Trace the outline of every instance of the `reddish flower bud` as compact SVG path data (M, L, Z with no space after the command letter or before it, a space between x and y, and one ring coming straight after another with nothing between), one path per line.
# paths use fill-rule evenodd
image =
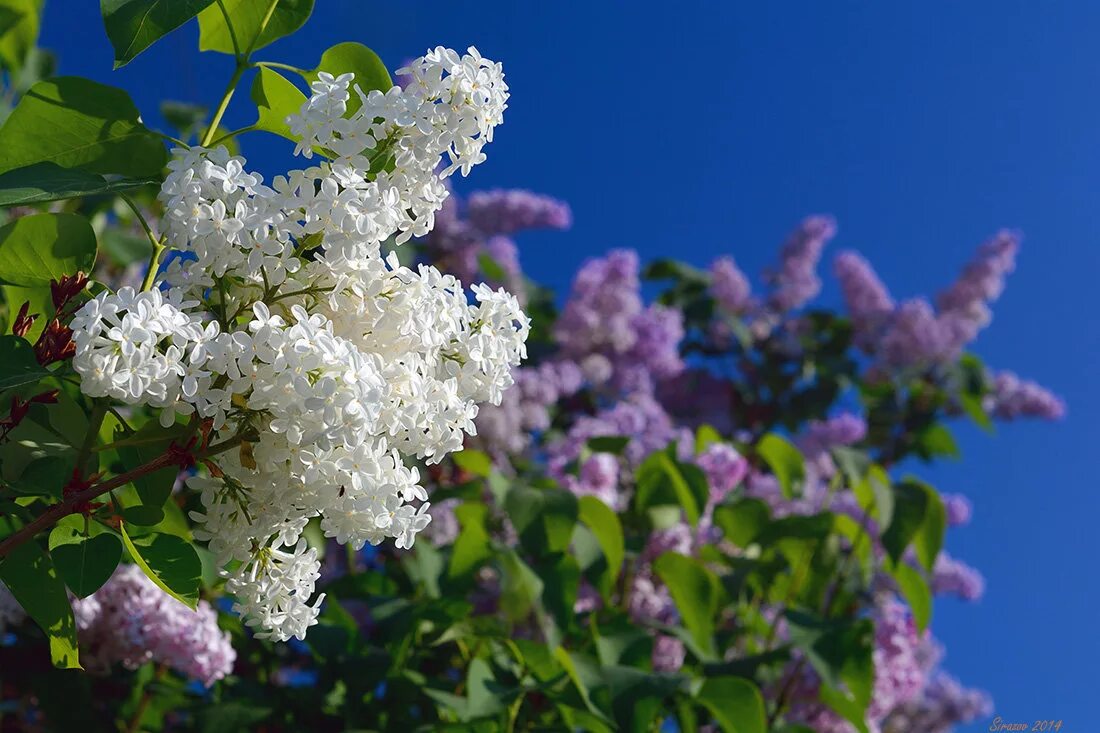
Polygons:
M24 302L12 324L12 331L14 335L22 337L26 336L38 316L37 314L32 315L28 315L30 302Z

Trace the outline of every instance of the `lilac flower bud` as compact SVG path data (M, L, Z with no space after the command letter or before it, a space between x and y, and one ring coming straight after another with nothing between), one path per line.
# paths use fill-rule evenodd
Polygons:
M652 654L653 671L660 673L673 673L679 671L685 662L686 650L682 641L675 637L658 633L654 640L654 646Z
M955 559L946 552L941 552L938 556L934 565L930 587L934 594L953 594L965 600L972 601L980 599L984 593L985 587L985 582L983 577L977 570L963 562Z
M748 471L748 462L730 445L723 443L712 443L694 460L706 475L710 490L709 503L714 504L720 503L733 489L743 481Z
M1065 415L1065 405L1062 400L1045 388L1034 382L1022 379L1012 372L1004 371L993 376L991 393L986 397L984 406L987 412L998 419L1005 420L1033 417L1051 420L1060 419Z
M843 413L826 420L811 420L798 442L804 453L809 454L825 453L831 448L837 446L848 446L860 442L867 434L867 422L860 416L849 413Z
M943 672L936 672L928 682L919 697L896 708L883 723L882 733L950 733L957 725L969 723L989 716L992 712L992 699L983 691L964 688L957 680Z
M568 229L572 224L572 213L568 204L550 197L523 190L495 190L471 193L467 202L467 212L470 222L481 231L487 234L507 235L523 230L547 228L561 230Z
M945 509L948 526L961 526L969 523L972 516L972 505L969 499L962 494L946 493L941 496Z
M1001 231L991 240L982 245L974 258L965 267L959 278L937 298L937 307L941 313L958 313L971 320L980 328L988 324L990 317L988 304L996 300L1003 291L1005 278L1015 268L1015 257L1019 247L1019 236L1013 232Z
M723 309L733 314L740 314L750 309L753 304L751 296L751 286L747 277L738 267L732 257L721 257L713 262L710 269L711 278L710 293Z
M807 218L793 234L781 250L779 269L767 278L772 287L769 304L775 311L782 313L798 308L820 293L821 283L815 271L825 245L835 234L836 229L835 222L829 217L815 216Z
M895 305L888 291L870 265L865 259L853 252L841 252L834 261L834 270L840 285L848 312L851 318L857 342L866 349L892 314Z

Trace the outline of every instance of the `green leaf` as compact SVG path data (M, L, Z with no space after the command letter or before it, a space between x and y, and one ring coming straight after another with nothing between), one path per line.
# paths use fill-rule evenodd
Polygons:
M823 682L821 698L861 731L866 731L864 716L873 689L874 667L872 658L873 638L873 624L869 619L850 620L839 622L829 621L793 610L786 613L791 641L804 652Z
M607 453L620 456L632 440L628 437L624 436L600 436L588 439L587 446L592 452L599 453Z
M454 544L448 569L448 577L453 579L470 575L492 555L489 536L484 523L489 509L482 503L466 502L455 508L455 515L462 528Z
M154 420L147 423L125 439L132 442L117 449L125 469L130 470L136 469L163 454L175 437L174 432L161 426L158 421ZM177 467L169 466L132 480L133 484L141 501L142 505L159 509L164 505L171 493L172 488L179 472Z
M185 540L174 535L155 533L133 538L127 533L125 524L121 524L120 529L124 545L133 560L154 583L168 594L190 608L196 609L202 572L201 561L194 547Z
M78 77L58 77L36 83L22 98L0 130L0 173L44 162L52 162L64 168L79 168L93 173L114 174L135 178L159 176L167 161L167 152L161 141L140 122L138 111L127 92Z
M907 563L902 562L895 565L891 573L897 583L898 587L913 613L913 617L919 631L923 632L929 625L932 615L933 604L931 591L925 580L917 570Z
M643 512L653 507L665 505L674 505L682 507L689 522L694 525L698 520L707 501L709 490L704 472L696 466L680 463L667 452L659 451L646 458L636 471L636 482L637 488L634 500L636 509Z
M290 130L287 119L290 115L297 114L308 98L291 82L277 72L265 67L261 67L252 84L251 97L257 106L258 116L255 126L259 129L270 132L291 140L297 140Z
M694 450L696 455L701 453L712 444L723 442L723 437L716 429L709 425L703 424L697 429L695 437Z
M76 214L58 213L42 213L18 218L0 228L0 282L21 287L49 286L50 282L78 272L91 273L97 250L95 233L87 219Z
M107 181L102 176L79 169L63 168L51 162L41 162L0 174L0 206L11 206L33 204L96 195L107 195L148 185L159 183L159 179L150 177L139 179L118 179Z
M9 72L17 72L23 67L28 55L35 47L39 33L40 23L39 15L41 0L0 0L0 64Z
M81 530L71 524L60 524L51 531L49 538L49 548L55 566L69 588L77 597L84 598L95 592L111 577L121 558L122 546L117 536L109 532L86 537Z
M52 661L56 667L67 669L81 669L78 654L75 619L66 593L65 585L50 559L35 542L28 542L15 549L0 562L0 578L27 613L43 630L48 636Z
M802 455L792 443L783 437L773 433L769 433L763 436L755 447L757 455L765 461L778 481L785 497L790 499L801 492L801 485L805 478L805 471Z
M505 498L505 508L518 534L521 545L533 554L564 552L568 547L578 515L578 501L576 495L562 489L539 489L517 485L512 487Z
M714 512L714 522L723 532L724 536L736 545L743 548L748 547L769 522L769 506L760 499L747 498L740 500L733 504L724 504L717 507Z
M850 485L860 507L878 522L879 526L888 526L892 520L894 509L894 497L891 487L890 477L882 467L876 464L872 464L858 481Z
M710 711L717 723L725 733L765 733L767 725L764 703L760 690L751 681L738 677L727 676L706 678L695 699Z
M69 461L57 456L35 458L22 471L17 481L11 488L13 493L24 496L46 496L61 500L63 493L63 488L71 478L75 460Z
M159 39L180 26L211 4L215 0L101 0L101 10L107 35L115 51L114 69L123 66Z
M224 5L231 21L240 52L246 55L298 30L310 16L315 0L279 0L265 26L264 20L270 6L269 0L224 0ZM230 32L221 9L216 5L212 5L199 13L200 35L199 47L201 51L213 51L231 54L236 52Z
M582 496L579 500L579 520L591 530L603 552L606 562L606 574L608 590L618 578L625 554L623 529L616 513L600 500L592 496Z
M129 524L144 527L152 527L158 525L164 520L165 516L164 510L161 507L149 505L141 504L124 508L122 515L125 522Z
M353 83L365 94L373 90L378 90L384 93L394 86L388 70L380 58L374 51L360 43L352 42L344 42L331 47L324 52L317 67L304 78L311 82L316 81L319 72L326 72L336 76L346 73L354 73L355 77ZM353 91L348 101L348 112L353 113L361 106L360 97ZM485 273L497 281L503 278Z
M882 536L883 545L892 561L897 564L906 549L912 541L919 561L925 568L931 570L942 546L946 523L946 513L941 499L935 489L915 479L908 478L894 485L894 504L892 520Z
M50 373L37 363L32 345L24 339L13 335L0 336L0 392L6 390L36 383ZM19 305L15 305L13 309L18 310Z
M714 640L715 618L720 605L721 587L718 578L698 560L672 552L666 552L655 560L654 569L668 588L686 627L700 648L709 656L715 656Z
M459 468L473 475L483 477L488 477L492 470L492 462L488 455L481 451L473 450L464 450L450 454L451 458Z

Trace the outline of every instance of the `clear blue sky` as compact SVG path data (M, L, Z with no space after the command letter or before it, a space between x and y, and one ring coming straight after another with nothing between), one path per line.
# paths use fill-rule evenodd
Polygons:
M999 0L907 3L758 3L739 11L717 2L401 3L322 0L304 31L261 52L258 57L312 67L326 46L351 39L372 46L392 68L435 45L476 46L490 58L504 61L513 95L504 127L465 187L524 186L570 200L577 219L572 233L529 236L522 243L522 262L534 277L560 288L583 259L612 247L635 247L646 256L674 254L701 265L729 251L751 272L769 262L785 233L806 213L832 213L840 221L835 250L855 247L871 259L896 296L933 291L952 278L977 244L1000 227L1019 228L1026 236L1019 267L977 349L992 365L1013 368L1052 387L1067 399L1070 415L1063 423L1006 425L992 438L969 428L959 431L965 459L928 475L942 490L967 492L977 505L974 524L949 534L948 549L985 572L989 592L979 605L940 601L934 631L948 645L948 667L966 682L992 691L998 714L1010 721L1063 718L1070 732L1094 729L1095 672L1100 646L1093 622L1100 595L1093 561L1099 505L1094 478L1100 337L1093 312L1100 266L1099 166L1100 5ZM111 54L92 0L48 0L43 42L63 52L61 70L125 87L154 123L159 98L214 102L231 70L226 56L196 54L197 27L175 34L119 72L111 72ZM276 138L254 136L245 149L262 170L277 170L289 148ZM251 122L254 114L244 94L228 117L232 127ZM824 297L838 300L832 282Z

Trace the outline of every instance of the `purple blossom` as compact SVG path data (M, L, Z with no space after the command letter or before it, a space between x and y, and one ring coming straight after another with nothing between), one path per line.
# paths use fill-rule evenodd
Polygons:
M834 259L834 271L839 282L847 309L851 318L857 342L865 348L873 342L879 331L894 311L895 305L889 293L871 266L864 258L853 252L842 252Z
M711 279L710 292L721 308L732 314L738 314L748 311L754 304L751 295L751 285L746 275L741 271L732 257L727 256L719 258L713 262L710 268Z
M216 611L205 601L199 601L197 609L193 611L163 592L135 565L121 565L105 585L88 598L73 600L73 606L82 652L82 660L86 665L107 668L116 661L133 670L149 661L165 664L187 677L198 680L207 687L231 673L236 654L230 643L229 634L218 629Z
M950 733L956 725L969 723L992 715L992 699L983 691L964 688L958 681L946 673L937 671L929 680L919 697L901 705L892 712L883 723L882 733Z
M799 445L805 454L815 454L826 453L830 448L838 446L850 446L863 440L867 432L867 422L860 416L849 413L843 413L826 420L811 420L807 425L805 430L798 440Z
M972 505L969 499L962 494L952 493L945 493L941 496L945 509L948 526L961 526L969 523L972 516Z
M1012 372L1004 371L993 376L990 394L986 397L984 406L987 412L998 419L1010 420L1033 417L1051 420L1060 419L1065 416L1065 405L1063 401L1048 390L1035 382L1022 379Z
M652 664L654 672L663 673L673 673L679 671L685 662L686 650L682 641L675 637L658 633L654 640L654 646L652 654Z
M871 700L866 712L866 721L873 730L892 710L917 698L925 684L926 674L921 653L924 637L918 633L906 607L892 596L880 598L873 612L874 632L873 660L875 674ZM829 708L818 702L818 688L820 683L815 673L805 665L795 685L789 719L801 722L819 732L850 733L853 729L850 724Z
M748 473L748 462L730 445L723 443L712 443L696 457L695 462L705 473L710 491L709 503L713 505L719 503L727 497L732 490L742 482Z
M582 416L577 419L566 435L550 444L547 449L549 467L552 474L560 478L565 475L567 466L579 457L583 447L590 438L606 436L619 436L631 438L623 453L630 467L637 466L650 453L664 448L674 442L678 443L685 454L690 450L691 438L690 431L676 427L660 405L650 396L643 394L635 394L617 403L613 406L593 416Z
M941 552L937 557L933 569L930 587L934 594L953 594L965 600L972 601L980 599L984 593L985 583L983 576L974 568L967 564L952 557L946 552Z
M619 472L619 461L613 454L597 453L588 458L581 466L576 477L569 475L564 477L565 488L578 496L591 495L596 497L613 509L624 510L624 498L618 488Z
M824 246L835 235L836 227L833 218L822 216L806 218L781 249L779 268L767 278L772 288L769 304L773 310L782 313L798 308L820 293L821 283L816 271Z
M877 346L877 352L881 360L886 366L897 369L928 365L941 362L957 354L955 335L949 326L937 317L930 303L923 299L911 299L902 303L893 314L883 331Z
M623 391L652 391L655 382L677 375L684 367L677 347L683 337L682 314L676 310L657 305L645 306L641 298L637 252L630 250L614 250L605 257L589 260L576 275L571 294L555 326L555 336L565 357L583 364L594 355L605 358L610 386Z
M1001 231L978 249L976 255L965 267L959 278L937 297L937 307L941 314L953 316L959 320L963 328L961 335L970 334L960 346L973 339L977 332L991 321L991 314L988 306L999 297L1003 290L1006 276L1013 271L1019 246L1019 236L1013 232Z
M470 222L484 234L509 235L522 230L543 229L565 230L571 227L573 219L571 209L566 203L547 196L520 189L507 190L496 189L469 194L467 201L467 215Z
M532 434L546 430L550 425L549 408L563 398L575 394L582 386L584 377L579 366L571 361L543 362L538 367L520 367L513 370L514 386L504 392L500 405L483 404L476 419L477 443L495 455L517 454L527 447Z

